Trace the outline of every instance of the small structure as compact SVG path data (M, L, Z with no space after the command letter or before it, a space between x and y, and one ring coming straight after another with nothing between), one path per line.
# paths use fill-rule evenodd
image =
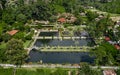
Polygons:
M64 18L59 18L57 21L61 23L65 23L66 21L66 19Z
M114 70L110 69L112 70L104 70L103 73L105 75L117 75Z
M115 44L114 47L119 50L120 50L120 46L117 44Z
M43 21L35 20L34 22L38 24L40 23L41 24L49 24L49 21Z
M120 25L120 21L118 21L117 20L116 25Z
M101 14L97 17L100 19L101 19L105 18L103 14Z
M18 31L19 30L12 30L8 32L7 33L12 36L16 34Z
M83 12L79 14L82 16L86 16L86 13Z
M77 18L72 14L68 13L61 13L63 14L58 14L57 18L58 18L57 22L62 23L74 23L75 22Z
M81 33L81 37L82 36L86 37L90 35L85 31L82 31Z
M110 41L110 37L106 36L105 39L106 41Z
M110 41L112 40L108 41L109 43L113 45L117 43L114 41Z
M66 21L68 23L74 23L75 22L77 18L73 16L69 17Z
M105 36L105 41L106 41L110 44L114 45L114 47L118 50L120 50L120 45L116 43L118 42L114 41L113 41L109 38L111 37Z
M114 33L118 32L119 30L116 28L120 27L120 21L117 21L113 24L115 24L114 29Z

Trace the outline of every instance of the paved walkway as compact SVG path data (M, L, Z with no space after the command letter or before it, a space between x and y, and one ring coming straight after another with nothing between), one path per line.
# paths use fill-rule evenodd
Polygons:
M58 46L48 47L50 46L42 47L38 47L34 46L33 48L37 49L38 51L47 52L89 52L91 50L89 49L94 49L95 47L81 46L64 46L66 47L62 46Z
M55 64L47 65L49 64L36 65L38 64L34 65L23 65L20 67L25 68L59 68L57 67L64 68L80 68L80 66L74 66L69 64L67 65ZM116 66L99 66L100 68L105 69L118 69L120 67ZM17 67L15 65L11 64L0 64L0 66L5 67L3 68L9 67L9 68L13 67ZM91 66L91 68L98 68L98 66Z
M87 39L87 37L63 37L51 36L43 36L45 37L41 36L39 37L37 36L33 37L35 39L74 39L72 40L77 39Z

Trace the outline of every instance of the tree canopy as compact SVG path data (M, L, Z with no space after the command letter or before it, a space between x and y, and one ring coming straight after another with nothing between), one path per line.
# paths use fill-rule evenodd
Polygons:
M27 56L27 53L24 49L23 44L21 40L14 39L10 39L12 40L8 41L6 48L7 47L6 49L7 61L8 62L12 64L19 65L23 64L23 63L25 60Z
M104 42L100 44L98 48L97 46L96 48L91 50L93 56L94 55L96 57L95 62L97 65L112 65L116 64L116 57L119 52L118 51L115 47L107 42Z

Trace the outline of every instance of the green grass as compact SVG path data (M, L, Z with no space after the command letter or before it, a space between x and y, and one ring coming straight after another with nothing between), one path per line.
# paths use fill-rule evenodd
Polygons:
M16 71L16 75L68 75L68 71L72 71L72 72L76 70L77 69L69 69L55 68L38 68L40 69L36 68L18 68ZM0 75L13 75L13 69L11 68L5 69L1 68L0 71Z
M13 75L13 69L12 68L6 69L4 69L0 68L0 75Z
M26 42L24 42L23 46L24 44L24 48L28 48L30 45L32 41L33 40L26 40ZM0 47L0 49L5 49L6 47L6 43L5 42L1 42Z
M1 42L0 47L0 49L5 49L6 47L6 43L5 42Z
M30 45L32 41L33 40L26 40L26 42L24 42L23 46L24 44L24 48L28 48Z
M115 17L120 16L120 14L116 14L110 13L111 18L112 17Z
M100 14L105 14L106 15L110 14L110 17L113 17L120 16L120 14L116 14L105 12L101 11L97 9L90 9L90 11L94 11L97 12L95 11L102 13Z

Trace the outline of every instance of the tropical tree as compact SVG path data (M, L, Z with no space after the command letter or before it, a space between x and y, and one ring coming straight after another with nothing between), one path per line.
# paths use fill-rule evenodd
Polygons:
M10 29L9 25L8 25L4 22L0 22L0 31L1 33L4 32L8 31Z
M79 72L80 72L79 75L87 75L92 74L93 75L90 67L87 63L83 63L85 64L82 64L80 69Z
M12 28L15 29L22 31L26 30L25 29L25 25L21 22L16 22L12 24Z
M107 3L109 1L107 0L100 0L101 3Z
M117 37L119 41L120 37L120 27L115 28L119 31L115 32L115 37Z
M7 34L9 33L3 33L5 34L1 34L3 35L1 36L3 41L6 42L7 42L11 39L11 35Z
M0 21L2 18L2 12L4 11L0 9Z
M15 19L15 13L14 15L11 11L13 10L9 9L7 9L3 12L2 17L2 21L3 21L8 24L10 24L14 23Z
M87 17L89 21L94 21L96 17L97 19L98 15L98 14L94 12L88 11L86 14Z
M53 12L54 14L63 13L65 12L65 8L63 6L57 5L53 5L54 11Z
M1 7L2 10L5 6L6 2L6 0L2 0L0 1Z
M117 70L117 75L120 75L120 68L118 69Z
M3 30L3 28L0 24L0 35L1 37Z
M120 53L116 55L118 56L116 58L119 63L120 61Z
M18 66L21 66L26 59L27 57L27 52L24 50L23 43L21 40L14 39L10 39L12 40L8 41L6 48L7 46L6 51L6 53L4 53L8 56L6 56L7 58L7 62L11 64L14 64Z
M108 30L109 27L113 27L114 23L109 17L109 14L107 17L102 19L98 22L97 21L97 26L96 26L99 31L106 32L104 31Z
M113 29L109 29L107 32L107 34L111 39L112 40L116 40L116 38L114 34Z
M18 16L17 14L16 21L24 23L27 21L27 17L23 14L19 14Z
M91 68L89 64L85 63L83 63L82 62L81 67L79 70L79 75L103 75L101 69L99 68L100 69L95 69Z
M39 2L35 5L35 9L36 8L33 13L33 18L40 20L47 20L49 19L47 18L52 16L53 7L49 4L47 4Z
M20 39L24 40L24 32L19 32L12 37L16 39Z
M81 25L83 23L83 19L80 15L78 18L77 16L77 20L73 23L76 25Z
M2 63L6 62L6 57L5 53L6 49L4 48L0 48L0 63Z
M116 64L116 55L118 54L118 50L116 50L116 48L112 45L107 42L104 42L100 44L98 48L97 46L96 48L91 50L93 56L94 55L96 57L95 61L96 65L112 65Z

